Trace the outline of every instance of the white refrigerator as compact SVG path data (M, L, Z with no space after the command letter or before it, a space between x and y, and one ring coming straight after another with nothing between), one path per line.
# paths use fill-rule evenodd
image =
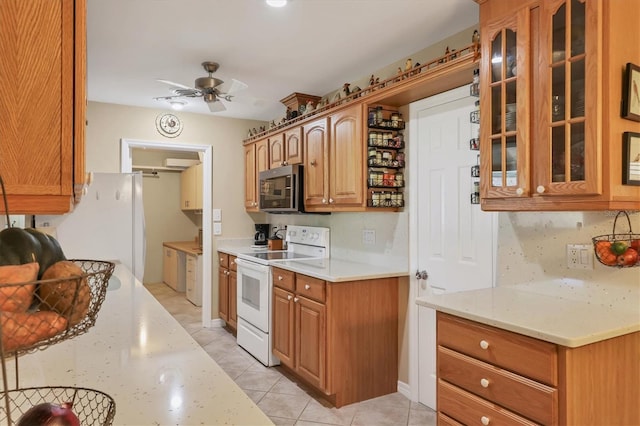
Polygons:
M142 191L142 173L94 173L86 193L71 213L56 216L38 215L35 219L35 226L49 232L56 237L68 259L85 259L118 261L128 267L139 281L143 281L146 248L144 214Z

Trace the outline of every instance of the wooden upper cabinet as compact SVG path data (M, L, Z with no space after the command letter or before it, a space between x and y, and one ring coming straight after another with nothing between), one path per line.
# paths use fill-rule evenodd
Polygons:
M81 195L85 180L84 163L84 138L86 106L86 51L86 0L8 0L0 2L0 49L3 53L0 77L0 116L4 117L0 129L0 169L5 185L10 212L17 214L59 214L68 212L73 208L74 194ZM4 203L0 203L0 212L5 210Z
M640 55L640 43L628 43L628 28L633 27L634 17L640 16L640 3L633 0L614 2L599 0L488 0L480 4L480 22L482 42L481 77L481 202L483 210L614 210L637 209L640 202L640 186L622 185L622 138L625 131L640 132L640 123L621 118L620 111L622 80L626 63L635 62Z
M245 209L248 211L257 211L257 182L256 167L255 142L244 146L245 186Z
M303 126L305 189L305 210L310 211L353 211L364 210L365 191L364 156L362 129L362 104L358 103Z
M303 163L302 127L298 126L277 134L269 138L269 169L283 166Z
M280 167L285 165L285 154L284 133L280 133L268 138L268 142L269 156L270 159L269 164L269 169Z
M530 42L529 8L524 7L513 13L489 22L483 30L481 43L482 57L492 58L481 62L481 103L480 108L481 112L481 140L486 142L481 157L482 189L485 198L515 197L520 192L525 195L529 193L530 168L529 125L530 110L529 105L529 61L528 46Z
M357 104L330 115L331 128L329 142L330 173L329 188L329 204L334 207L351 206L364 206L365 194L364 190L366 179L364 168L364 142L362 132L363 121L362 116L363 104Z
M259 194L258 181L259 171L269 170L269 148L268 139L263 139L244 146L245 180L245 210L255 212L259 211Z
M329 183L328 156L328 118L325 117L303 125L304 155L304 184L305 210L312 210L317 207L321 208L327 205L329 196L328 187Z

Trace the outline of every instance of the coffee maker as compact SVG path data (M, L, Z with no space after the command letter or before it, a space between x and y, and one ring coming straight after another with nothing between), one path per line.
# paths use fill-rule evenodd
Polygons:
M266 246L269 235L269 231L270 225L268 224L255 224L254 245L259 246Z

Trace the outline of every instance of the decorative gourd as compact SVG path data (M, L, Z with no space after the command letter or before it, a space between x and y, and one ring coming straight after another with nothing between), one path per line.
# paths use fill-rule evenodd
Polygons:
M45 270L53 264L66 258L57 240L51 236L41 232L32 228L7 228L0 231L0 265L18 265L28 263L35 261L39 263L38 279L40 279Z

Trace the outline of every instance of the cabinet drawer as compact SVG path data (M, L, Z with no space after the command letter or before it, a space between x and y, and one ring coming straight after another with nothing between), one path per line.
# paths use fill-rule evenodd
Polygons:
M229 255L225 253L219 252L218 251L219 265L224 268L229 268Z
M454 419L458 422L468 425L489 425L493 426L506 425L536 425L536 424L501 407L476 396L443 381L439 379L437 391L437 402L438 412Z
M556 345L525 336L438 312L437 339L438 345L446 347L519 374L552 386L557 386L557 350Z
M442 347L438 347L438 377L483 398L496 403L528 418L544 424L552 424L557 422L558 404L557 390L529 379L517 375Z
M291 271L276 268L272 268L272 274L273 284L278 287L291 291L295 291L295 273Z
M325 281L303 275L296 275L296 293L307 298L315 300L321 302L325 303Z
M449 417L441 413L438 413L437 420L437 422L438 426L465 426L460 423Z
M228 266L231 271L237 271L237 265L235 261L237 257L235 256L229 255L228 258Z

